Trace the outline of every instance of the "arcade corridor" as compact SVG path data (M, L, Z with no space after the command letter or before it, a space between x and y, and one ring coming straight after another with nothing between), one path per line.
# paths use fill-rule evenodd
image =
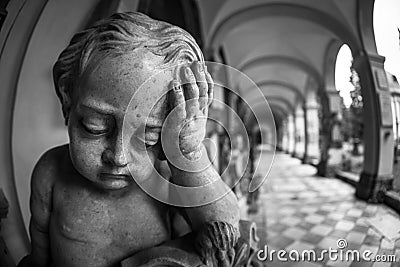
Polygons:
M241 200L242 216L256 221L260 240L260 246L267 244L269 250L276 250L285 249L286 251L295 250L299 251L308 250L320 251L329 247L337 249L337 241L344 238L348 243L347 248L362 251L368 249L376 255L389 255L396 254L397 259L400 255L400 241L390 241L378 232L384 228L384 223L375 228L370 223L377 217L382 217L396 221L400 217L385 205L377 204L371 204L359 200L354 197L355 188L337 179L315 176L316 169L308 165L301 164L300 160L293 158L286 154L277 154L268 177L261 190L259 200L259 212L255 214L247 214L247 208L245 201ZM327 256L323 261L315 262L303 262L296 265L292 262L278 262L275 256L274 264L270 266L398 266L399 262L393 263L351 262L329 261ZM399 229L400 225L398 220L396 224L391 224L392 229Z
M256 204L247 204L248 187L237 192L241 209L241 220L256 221L261 250L266 243L272 249L322 250L336 247L338 238L348 241L347 248L362 251L368 249L376 255L395 255L400 261L400 240L395 240L400 231L400 71L390 63L400 60L399 34L400 23L394 27L394 44L398 57L391 58L379 49L389 44L389 34L383 31L384 42L379 42L380 32L374 28L381 22L385 31L389 29L390 12L389 0L88 0L8 0L0 2L0 148L0 267L4 256L14 266L30 249L29 223L31 218L30 203L32 170L45 150L71 142L55 87L52 69L56 60L74 34L115 13L138 12L180 27L190 33L202 52L202 59L214 81L213 102L209 101L208 120L204 137L212 165L230 187L243 176L246 180L253 175L265 176L270 166L272 152L278 151L266 180L261 187ZM321 262L273 262L270 266L400 266L400 262L387 263L329 261L326 256ZM262 158L260 169L250 164L262 149L268 150L268 158ZM342 51L348 51L348 60L344 74L337 71ZM344 174L351 178L350 185L334 177ZM344 89L348 90L351 106L345 106ZM337 80L346 81L344 88Z

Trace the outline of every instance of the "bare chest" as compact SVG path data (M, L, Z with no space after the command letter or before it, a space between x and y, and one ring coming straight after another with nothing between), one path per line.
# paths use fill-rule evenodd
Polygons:
M113 196L105 196L101 194L94 193L84 189L80 189L76 187L71 187L55 188L51 224L51 233L63 242L68 242L77 249L81 245L94 248L92 250L100 250L105 249L104 253L114 250L130 252L136 251L162 243L170 238L166 206L154 201L140 190L117 197ZM54 240L55 244L59 240Z

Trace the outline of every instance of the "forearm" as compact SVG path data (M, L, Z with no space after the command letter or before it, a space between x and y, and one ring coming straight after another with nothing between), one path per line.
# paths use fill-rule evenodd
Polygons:
M230 189L221 179L217 172L210 163L205 150L204 146L201 146L202 158L198 161L193 161L194 166L185 166L194 169L199 169L198 166L208 166L203 170L194 172L190 172L186 170L182 170L170 164L173 182L179 185L187 187L203 187L203 190L199 190L198 195L194 194L190 197L196 198L200 204L207 198L215 201L195 207L184 208L193 230L196 230L207 222L218 221L222 221L230 224L236 228L238 227L239 217L239 209L236 197Z

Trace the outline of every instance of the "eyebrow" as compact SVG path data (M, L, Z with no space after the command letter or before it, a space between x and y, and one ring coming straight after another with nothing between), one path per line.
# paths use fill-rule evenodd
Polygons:
M89 109L103 115L110 115L114 113L115 113L116 108L112 106L107 104L102 104L100 108L100 106L97 102L93 101L88 101L90 102L81 103L80 106L86 109Z

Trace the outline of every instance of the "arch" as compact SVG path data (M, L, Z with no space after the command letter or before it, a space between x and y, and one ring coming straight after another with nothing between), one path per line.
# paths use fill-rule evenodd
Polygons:
M297 4L275 3L263 3L263 4L252 6L238 11L225 18L212 29L215 29L211 31L209 40L207 43L207 50L211 51L216 47L218 47L224 38L231 30L236 28L245 21L248 21L264 17L273 16L288 16L313 22L325 28L333 33L348 44L357 51L360 46L358 38L354 36L347 26L337 19L325 12L314 8L302 6ZM369 0L369 2L373 2L373 0Z
M323 68L324 76L324 90L331 92L332 92L336 91L335 78L335 69L338 52L343 44L344 43L336 39L332 39L328 45L326 51L325 50L324 70Z
M362 40L363 49L364 48L368 54L378 54L375 40L375 36L373 24L373 18L374 4L375 0L364 0L362 1L357 1L358 21L358 33ZM352 51L353 51L352 46L349 45ZM353 54L353 59L357 56Z
M263 55L265 56L258 57L251 59L239 64L238 69L244 73L247 69L261 65L269 64L274 63L282 63L288 65L293 66L303 71L308 74L317 82L318 86L321 85L322 78L320 73L314 67L307 63L299 59L287 56L281 55Z
M288 109L289 110L293 112L295 111L294 108L290 102L286 98L278 96L266 96L266 99L269 105L271 101L274 102L280 102L284 104Z
M247 129L251 129L254 125L261 125L267 123L268 123L276 129L276 122L274 117L272 115L271 120L260 120L252 113L245 117L244 123Z
M277 114L281 120L283 120L287 118L288 114L288 113L285 109L280 106L273 103L271 103L270 107L273 114L273 115Z
M282 110L283 109L277 109L271 108L273 116L276 121L277 124L277 121L281 122L286 116L285 112L284 114Z
M271 111L271 115L272 115L272 106L278 107L279 106L281 110L285 112L285 114L288 114L287 108L287 104L290 104L289 111L293 114L290 103L284 100L280 99L276 99L275 98L274 103L271 103L264 98L265 99L259 99L261 100L248 105L250 107L249 108L245 114L244 117L245 125L248 121L250 117L255 117L255 119L266 119L273 119L273 116L265 116L267 117L261 118L262 117L255 115L257 114L259 110L261 105L263 106L263 110L265 110L266 105L265 101L267 101L269 110Z
M276 104L276 103L273 102L269 104L271 109L271 111L277 110L278 111L286 116L288 116L290 114L290 110L285 109L281 106Z
M270 102L272 103L268 103L272 113L274 113L274 111L278 112L284 117L290 116L288 115L291 114L288 110L284 108L280 105L274 102ZM253 113L255 113L253 109L248 109L245 115L244 116L244 120L248 119L249 116Z
M295 113L295 109L291 102L290 101L283 97L279 96L264 96L264 97L270 107L273 103L277 104L279 103L286 107L286 110L293 114ZM253 113L257 113L255 111L259 105L264 104L265 104L264 100L259 99L261 100L257 101L256 101L250 104L251 109Z
M303 94L299 88L289 83L284 81L274 80L264 80L266 81L261 81L256 83L257 87L270 86L277 86L282 87L282 89L288 90L295 93L298 99L303 102L305 101L305 98ZM250 91L252 87L247 87L243 92L244 95L246 93L244 92Z

